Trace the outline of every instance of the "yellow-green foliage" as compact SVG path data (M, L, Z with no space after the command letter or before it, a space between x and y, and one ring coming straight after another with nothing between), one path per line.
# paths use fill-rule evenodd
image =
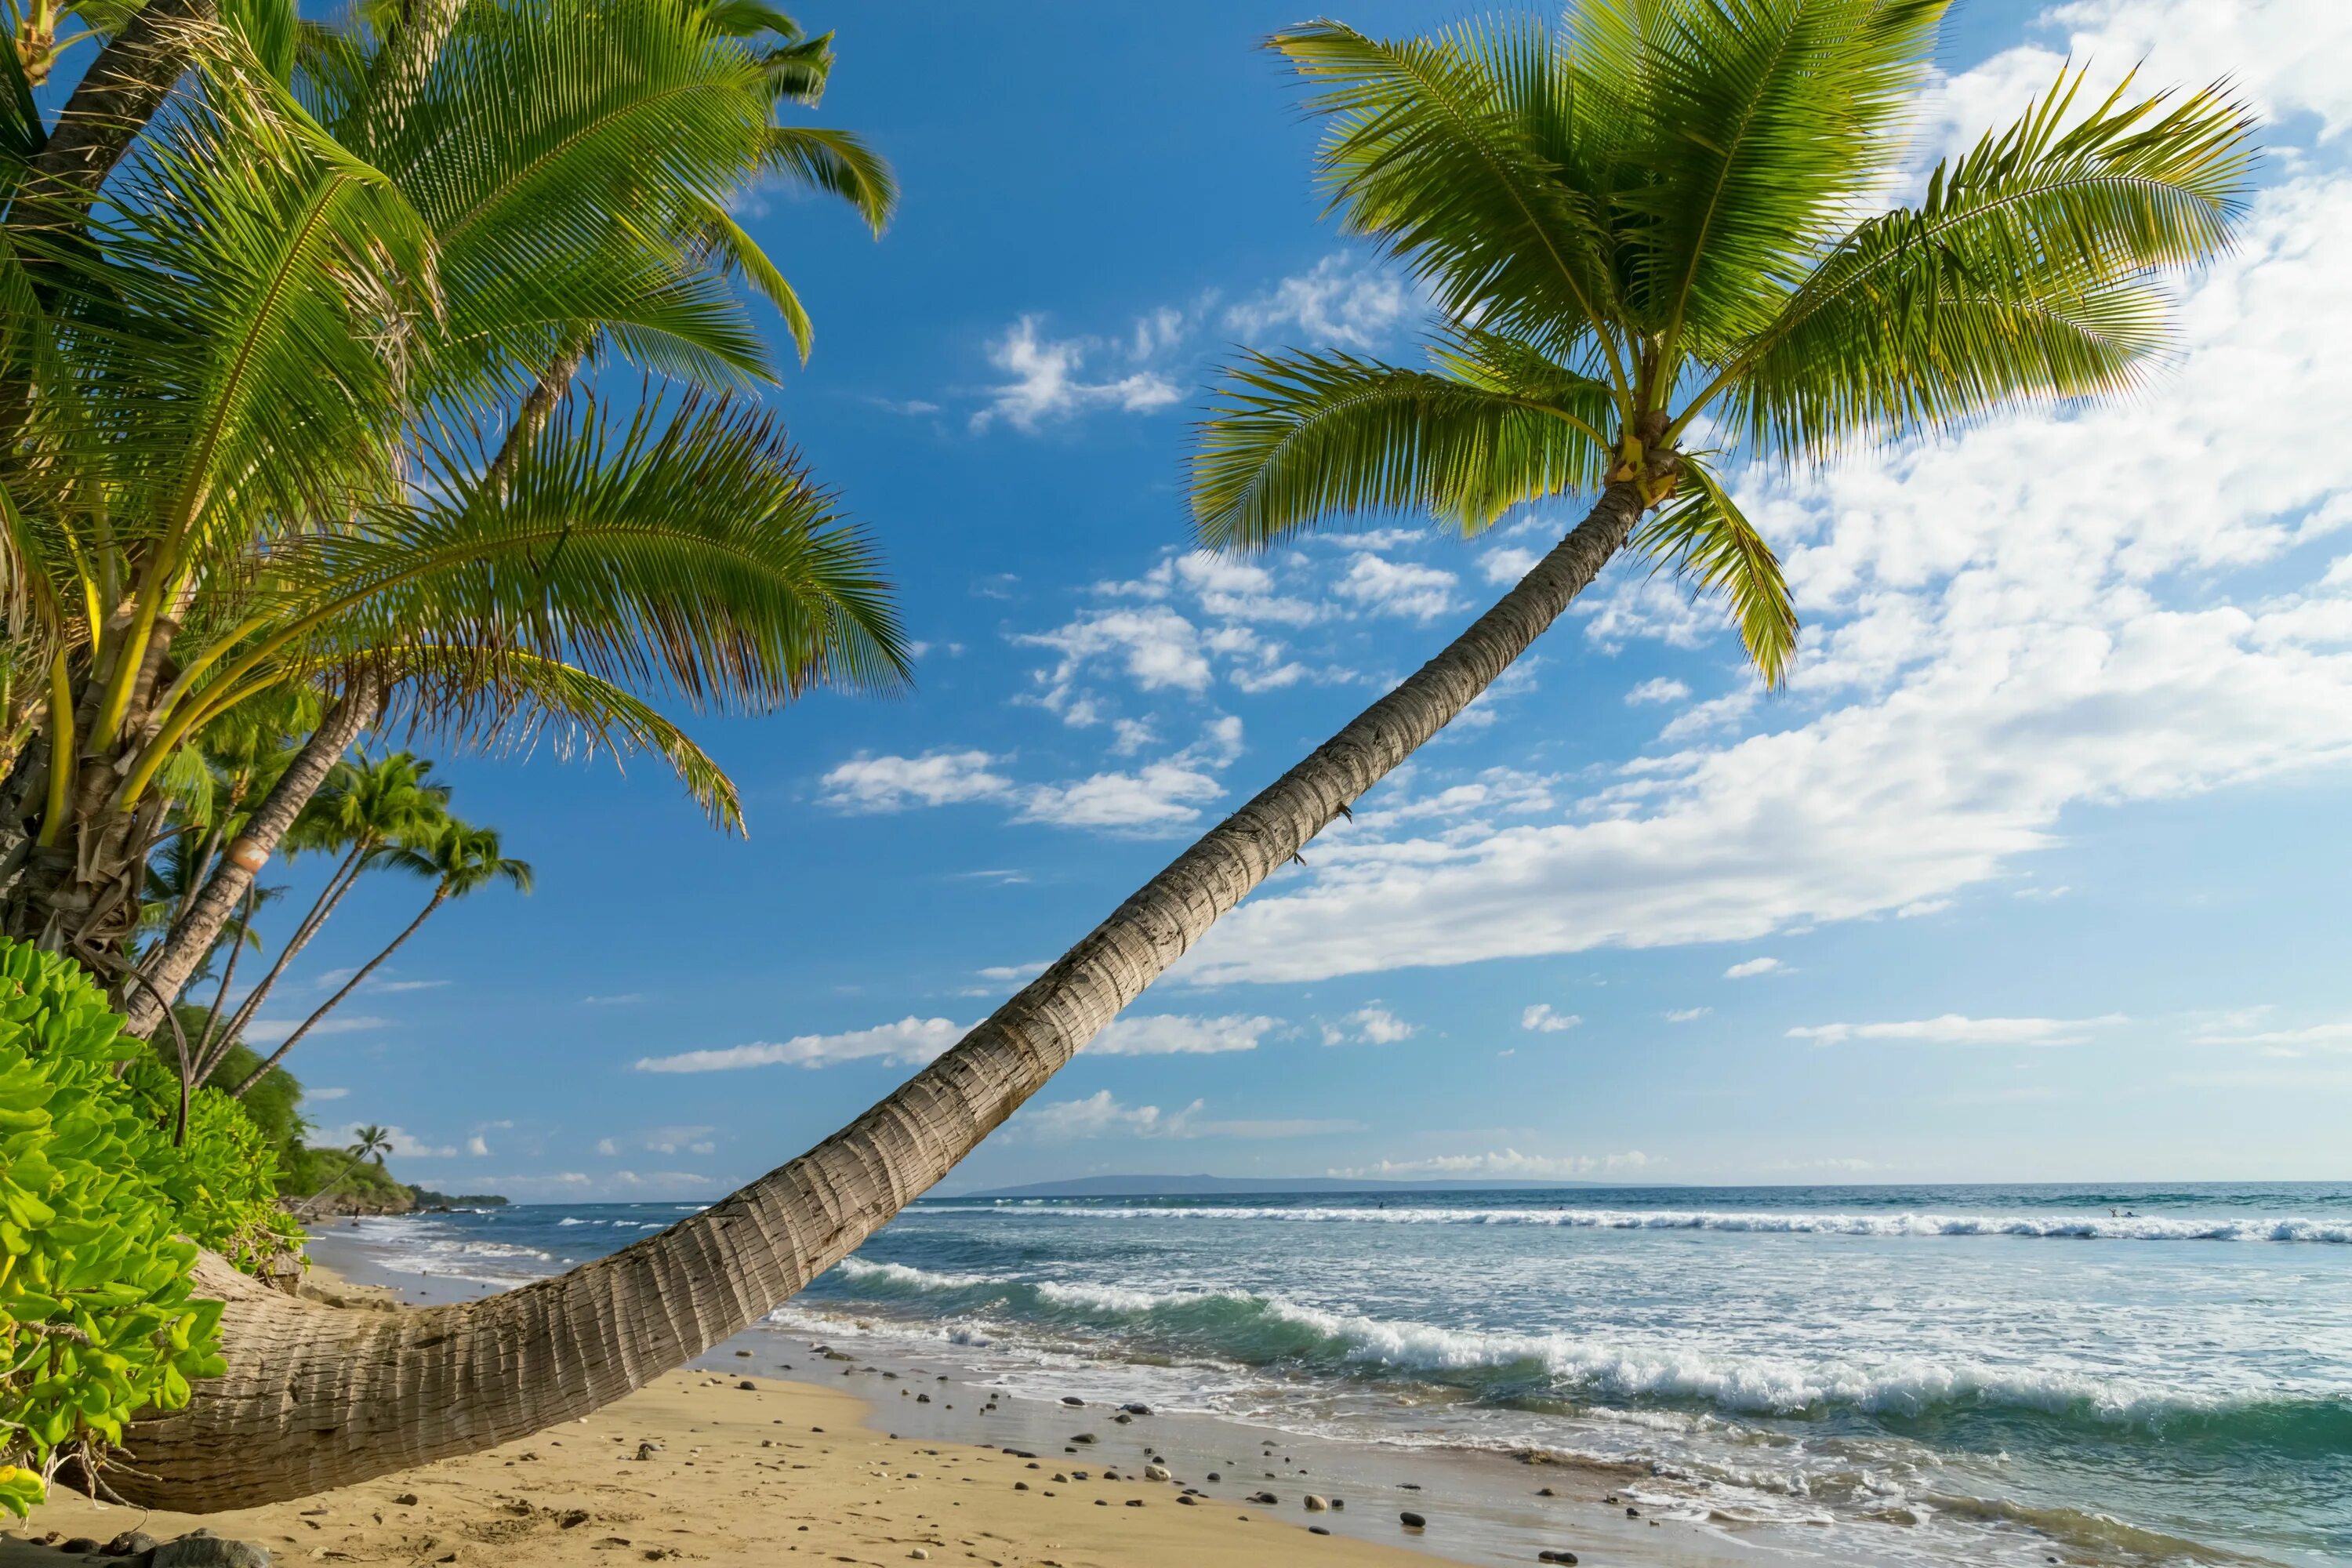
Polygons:
M94 1464L139 1411L184 1405L193 1379L219 1373L219 1303L194 1299L190 1276L200 1245L222 1250L247 1268L297 1235L274 1204L275 1156L233 1100L208 1089L194 1097L185 1146L173 1145L177 1081L133 1038L77 964L24 945L0 942L0 1506L21 1514L61 1461L79 1454Z

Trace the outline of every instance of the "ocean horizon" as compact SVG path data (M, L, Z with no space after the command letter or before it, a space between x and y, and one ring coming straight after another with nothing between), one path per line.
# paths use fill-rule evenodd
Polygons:
M884 1362L894 1355L956 1368L1012 1399L1130 1400L1344 1444L1543 1455L1621 1468L1641 1507L1734 1533L1815 1529L1830 1559L1966 1564L2256 1561L2313 1566L2352 1559L2352 1184L2165 1184L1563 1187L1180 1195L925 1198L768 1319L769 1328ZM332 1233L389 1274L510 1287L616 1249L702 1205L544 1205L373 1219Z

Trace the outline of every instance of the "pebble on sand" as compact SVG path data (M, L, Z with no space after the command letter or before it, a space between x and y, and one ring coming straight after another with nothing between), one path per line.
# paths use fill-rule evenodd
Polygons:
M1404 1528L1415 1530L1424 1528L1426 1523L1425 1518L1420 1513L1411 1510L1404 1510L1400 1513L1400 1521Z

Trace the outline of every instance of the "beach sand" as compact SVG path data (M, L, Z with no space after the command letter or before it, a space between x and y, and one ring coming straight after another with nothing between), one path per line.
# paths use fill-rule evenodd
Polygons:
M1180 1482L1150 1482L1114 1460L1121 1479L1108 1479L1099 1461L1026 1459L983 1447L890 1437L869 1426L866 1402L835 1388L695 1369L667 1375L594 1415L498 1448L284 1504L196 1518L99 1506L62 1489L0 1542L0 1566L60 1563L41 1538L105 1540L132 1529L166 1541L198 1527L266 1547L278 1563L500 1564L502 1568L661 1561L752 1565L791 1561L894 1565L915 1561L1069 1568L1327 1563L1377 1568L1431 1568L1429 1552L1307 1532L1308 1516L1239 1504L1246 1488L1217 1486L1218 1499L1179 1504Z

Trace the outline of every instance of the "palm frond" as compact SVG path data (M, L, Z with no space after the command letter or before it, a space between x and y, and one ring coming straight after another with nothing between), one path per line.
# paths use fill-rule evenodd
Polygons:
M885 230L896 209L899 191L890 164L856 133L833 129L802 126L769 127L761 163L766 173L849 202L877 237Z
M703 237L714 262L723 274L738 274L781 314L803 365L807 362L813 345L813 324L794 289L760 247L726 211L714 205L705 214Z
M1717 478L1695 458L1685 457L1679 474L1691 493L1644 521L1629 542L1629 550L1652 559L1704 595L1720 595L1731 611L1750 659L1769 689L1781 686L1794 655L1801 626L1776 553L1734 503Z
M2127 82L2071 129L2066 121L2083 76L2070 71L2010 129L1934 172L1924 202L1861 223L1824 258L1738 359L1728 394L1734 423L1768 449L1787 457L1818 453L1848 437L1964 420L2021 397L2063 398L2108 394L2130 388L2167 344L2168 302L2147 280L2154 270L2199 264L2227 245L2246 200L2252 121L2243 104L2212 88L2170 104L2166 93L2129 100Z
M1454 375L1399 368L1343 354L1250 354L1228 371L1211 417L1201 426L1190 479L1195 534L1202 548L1255 550L1331 518L1366 512L1430 509L1470 533L1483 529L1512 503L1594 485L1609 461L1607 435L1592 422L1612 407L1607 387L1546 361L1550 380L1529 392L1516 391L1511 377L1528 368L1505 364L1496 340L1467 336L1455 343Z

